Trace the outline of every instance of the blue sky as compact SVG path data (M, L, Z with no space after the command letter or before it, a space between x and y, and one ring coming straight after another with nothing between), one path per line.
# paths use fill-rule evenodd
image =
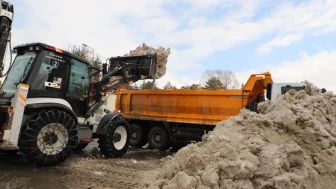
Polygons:
M13 45L29 42L40 41L62 48L67 48L69 44L80 44L85 43L92 47L103 57L122 55L144 43L150 46L170 48L171 52L167 66L167 74L157 82L162 86L169 80L178 86L199 83L203 72L210 69L225 69L233 71L240 82L245 82L250 74L263 71L269 70L276 82L294 82L306 79L319 86L336 92L335 77L332 70L336 70L335 32L336 28L336 0L307 1L237 0L186 0L156 1L148 0L136 1L126 0L119 2L104 0L100 0L92 4L92 1L61 0L57 1L39 0L12 0L15 7L15 16L13 32ZM93 9L93 4L99 7Z

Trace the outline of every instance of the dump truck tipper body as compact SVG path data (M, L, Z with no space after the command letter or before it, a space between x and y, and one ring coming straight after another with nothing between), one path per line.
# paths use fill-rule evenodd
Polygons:
M136 119L161 121L198 124L203 125L214 125L219 121L238 114L240 110L245 106L248 101L248 94L244 95L241 90L231 90L233 91L219 90L214 91L206 90L200 90L196 91L190 90L162 90L158 91L150 90L131 90L124 94L121 90L118 94L117 99L118 110L120 110L127 119Z
M240 90L121 90L117 91L116 109L121 111L126 119L136 119L162 121L171 122L188 123L204 125L214 125L221 121L238 114L242 108L248 108L255 111L255 104L259 102L264 96L264 91L267 87L268 84L272 84L271 74L265 73L261 74L252 75L244 87Z
M135 147L140 147L148 142L150 147L156 149L164 150L171 146L174 147L194 141L200 141L204 133L212 130L218 122L229 118L238 114L242 108L247 108L255 112L257 103L265 99L265 91L273 82L270 73L267 72L262 74L252 74L242 89L238 90L127 90L121 89L116 92L116 110L121 112L123 117L130 121L130 144Z

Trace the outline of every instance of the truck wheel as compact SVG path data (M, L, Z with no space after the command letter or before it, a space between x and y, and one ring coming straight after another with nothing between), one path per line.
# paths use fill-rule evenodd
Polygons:
M154 149L158 149L162 151L164 151L168 149L169 147L169 135L166 129L162 127L153 127L149 132L147 138L148 136L148 143L150 148Z
M20 151L24 158L29 162L37 166L50 166L58 164L66 160L72 153L75 148L76 148L78 139L77 134L76 122L70 115L63 111L59 110L47 110L45 111L41 111L31 116L22 126L19 138L19 143L18 143Z
M99 147L105 157L110 158L122 157L126 152L129 146L129 127L127 123L124 119L119 116L116 116L111 122L111 123L108 128L107 134L103 136L100 136L98 141Z
M136 124L132 124L129 126L130 138L130 146L134 147L139 148L145 145L147 142L143 128Z

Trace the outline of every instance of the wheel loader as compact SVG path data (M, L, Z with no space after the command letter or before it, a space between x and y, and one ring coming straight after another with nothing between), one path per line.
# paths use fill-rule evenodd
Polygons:
M128 125L118 113L112 113L103 107L103 103L108 97L108 93L130 83L143 79L152 79L156 72L156 54L133 56L111 57L103 65L102 69L97 69L93 73L89 73L89 68L92 68L91 63L77 56L66 51L44 43L29 43L17 46L11 49L11 28L14 11L13 5L1 0L0 21L0 74L4 80L0 90L0 150L18 150L24 159L36 166L49 166L56 165L66 160L76 148L92 142L94 138L98 138L99 147L104 156L108 158L120 157L127 152L129 138ZM8 71L4 72L4 63L7 45L12 54L16 54L15 61L11 61ZM96 120L99 124L93 124L90 120L97 114L103 115L102 119ZM103 74L101 78L95 81L89 81L93 76L99 73Z

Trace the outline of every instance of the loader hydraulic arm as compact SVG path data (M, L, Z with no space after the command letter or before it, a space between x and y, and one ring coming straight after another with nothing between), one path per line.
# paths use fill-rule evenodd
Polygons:
M2 77L6 75L7 74L3 74L4 69L4 65L6 52L7 47L7 43L8 41L10 45L10 37L12 25L14 10L14 9L13 5L5 1L1 0L0 19L0 77Z
M109 96L102 97L107 93L112 92L117 89L125 85L131 84L139 80L148 79L153 79L156 73L157 55L155 54L148 54L146 55L115 57L110 58L108 63L103 64L102 73L102 78L91 83L90 101L91 105L89 110L86 115L87 118L100 107ZM101 72L99 71L89 75L96 74Z

